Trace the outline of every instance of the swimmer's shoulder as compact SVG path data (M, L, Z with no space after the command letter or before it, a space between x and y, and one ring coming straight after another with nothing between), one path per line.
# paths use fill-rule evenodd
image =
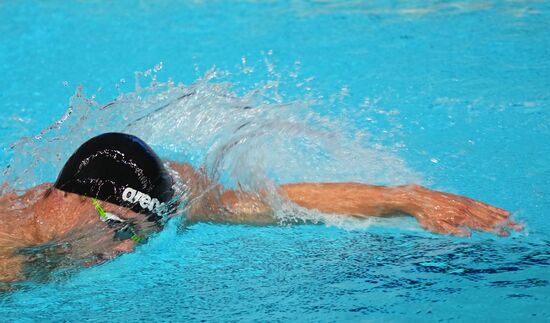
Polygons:
M4 194L0 198L0 245L16 247L34 243L41 241L36 234L36 221L35 204L42 199L49 188L52 184L43 184L27 190L21 193L14 191Z
M40 200L46 197L52 188L52 183L44 183L25 190L15 190L11 189L7 190L5 189L3 194L0 197L0 211L13 210L26 209L34 204Z

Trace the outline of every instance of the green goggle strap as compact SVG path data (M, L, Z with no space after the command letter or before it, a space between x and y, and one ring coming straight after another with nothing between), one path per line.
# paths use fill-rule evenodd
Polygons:
M106 211L104 210L99 202L96 198L92 198L92 202L102 221L107 221L110 219L109 218ZM141 242L145 240L140 236L135 233L133 229L131 229L132 235L129 239L136 242L140 243Z
M106 213L96 198L92 198L92 202L100 217L103 221L107 221L108 219Z

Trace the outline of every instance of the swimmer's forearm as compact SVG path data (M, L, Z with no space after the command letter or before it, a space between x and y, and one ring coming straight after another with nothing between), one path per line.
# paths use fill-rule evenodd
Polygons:
M318 210L324 213L345 214L361 216L381 216L399 213L414 214L416 207L416 201L412 198L411 191L413 191L415 186L397 186L393 187L379 186L356 183L297 183L295 184L287 184L280 187L284 194L293 202L303 207Z

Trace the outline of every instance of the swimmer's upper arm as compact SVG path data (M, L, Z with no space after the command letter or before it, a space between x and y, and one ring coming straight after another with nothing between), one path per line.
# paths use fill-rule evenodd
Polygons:
M213 222L234 223L258 225L275 224L276 220L272 215L272 209L263 200L260 195L246 192L240 192L232 190L224 190L223 186L219 184L213 184L205 174L200 171L195 170L190 164L168 161L169 167L176 172L188 187L190 193L190 197L187 206L187 221L191 223L207 221Z
M178 174L178 175L188 191L186 204L187 220L190 222L194 222L205 221L219 210L219 205L220 195L223 188L221 185L217 185L213 186L211 182L206 175L201 172L194 169L190 164L168 161L169 167Z
M179 163L171 161L168 161L168 164L171 169L176 172L185 185L187 186L192 197L196 197L201 196L206 194L204 193L219 193L219 191L223 189L220 184L215 186L211 188L212 184L208 177L200 171L195 170L190 164L184 163Z
M173 161L166 161L169 166L173 171L177 172L180 177L185 180L185 179L190 178L195 178L199 175L191 165L187 163L181 163Z

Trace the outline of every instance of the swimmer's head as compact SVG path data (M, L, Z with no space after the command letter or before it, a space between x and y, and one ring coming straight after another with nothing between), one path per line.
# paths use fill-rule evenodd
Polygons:
M98 199L128 208L135 212L145 214L151 221L158 221L170 209L169 205L174 194L172 179L159 158L147 144L135 136L119 133L105 133L89 140L80 146L67 161L55 182L54 187L63 191Z

